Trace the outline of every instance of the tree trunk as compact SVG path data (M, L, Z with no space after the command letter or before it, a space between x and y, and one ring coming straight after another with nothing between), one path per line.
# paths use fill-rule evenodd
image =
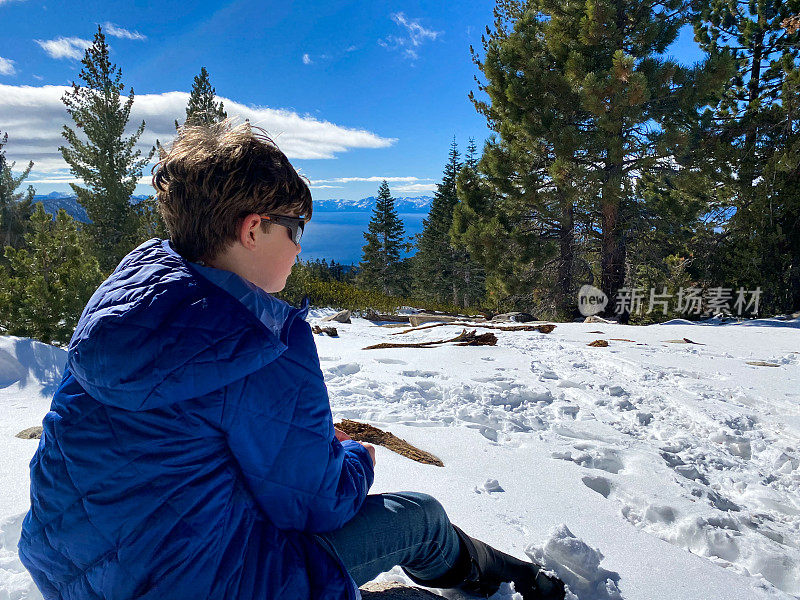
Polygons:
M574 311L575 298L571 297L573 285L574 239L574 207L571 201L562 200L561 207L561 215L559 236L560 250L558 269L558 291L557 310L560 317L568 318Z
M602 185L601 210L602 239L601 248L601 288L608 298L608 305L605 311L606 316L615 316L617 292L624 286L626 251L624 237L624 225L621 221L620 209L622 202L622 164L623 160L622 129L620 124L619 131L607 150L607 158L604 169L604 180ZM618 316L621 322L627 322L629 316L627 311Z
M752 199L752 186L755 179L755 155L757 140L758 119L754 119L752 124L748 128L745 138L739 182L745 205L749 205ZM755 108L760 92L760 76L763 46L764 33L762 29L755 40L750 75L748 83L748 104L747 113L752 116L752 112ZM764 17L760 16L759 21L759 26Z

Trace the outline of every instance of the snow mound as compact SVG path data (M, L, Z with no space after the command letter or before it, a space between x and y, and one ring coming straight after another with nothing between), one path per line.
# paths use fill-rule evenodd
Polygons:
M4 388L18 382L27 374L27 370L12 354L5 350L0 349L0 388Z
M566 525L562 524L554 529L541 549L530 545L525 551L532 559L555 573L567 584L569 591L567 596L568 600L624 600L618 586L620 578L618 573L604 569L599 565L604 557L600 550L592 547L573 535Z
M0 337L0 389L16 384L23 388L33 382L48 386L57 385L61 379L67 355L65 350L27 338L8 337Z
M697 323L686 319L676 318L661 323L658 325L696 325Z

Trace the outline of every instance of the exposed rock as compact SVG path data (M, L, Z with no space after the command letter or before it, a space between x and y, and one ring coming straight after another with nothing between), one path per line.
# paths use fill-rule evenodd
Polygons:
M394 582L384 582L382 583L369 583L360 588L363 600L441 600L442 597L422 588L408 586Z
M531 314L522 312L511 312L496 315L490 320L493 322L528 322L536 320Z
M338 337L338 330L334 327L322 327L315 325L311 327L314 334L326 334L331 337Z
M23 439L40 439L42 434L43 428L40 424L39 426L30 427L16 434L16 437Z
M340 312L321 319L322 322L328 322L333 321L341 323L351 323L351 310L342 310Z
M444 466L441 460L433 455L418 448L391 433L365 423L344 419L339 423L335 424L335 427L348 434L355 440L380 445L401 455L421 463L439 466Z
M767 362L765 361L758 360L756 361L746 361L746 364L753 366L774 367L778 367L782 366L780 364Z
M593 323L610 324L614 324L614 321L604 319L596 315L592 315L586 317L583 322L586 323Z
M452 316L431 314L427 313L422 313L409 316L409 321L412 326L416 327L423 323L436 322L445 322L447 323L463 321L463 318Z
M607 341L602 339L598 339L588 344L587 345L591 347L606 347L609 345Z

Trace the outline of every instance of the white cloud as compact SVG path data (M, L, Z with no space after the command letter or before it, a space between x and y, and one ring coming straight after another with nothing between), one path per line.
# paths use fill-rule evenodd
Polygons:
M51 177L44 176L40 177L29 178L24 180L24 184L59 184L63 185L71 183L82 184L82 180L71 176L53 176Z
M331 54L325 53L314 55L308 53L304 53L302 57L302 61L305 65L316 64L320 62L324 62L329 60L332 58Z
M403 193L430 192L434 192L437 188L437 183L418 183L416 184L411 184L405 185L395 186L393 190L394 192Z
M0 84L0 121L4 133L8 132L8 144L5 148L8 159L25 165L31 159L35 164L30 180L51 183L52 178L67 183L70 179L69 171L58 150L64 142L61 133L63 125L72 123L60 99L70 88L63 86L16 86ZM228 115L243 121L246 117L251 124L264 128L290 159L329 159L355 148L383 148L391 146L397 139L383 137L366 130L345 127L286 110L244 105L228 98L218 98L223 101ZM166 145L175 137L174 120L184 118L188 95L184 92L167 92L160 94L136 95L127 134L131 133L143 119L146 123L146 129L138 144L143 153L148 152L158 139Z
M80 38L72 37L59 37L53 40L35 40L38 45L52 58L56 59L65 58L79 60L84 56L84 52L87 47L91 45L91 41Z
M17 73L14 67L15 61L1 57L0 58L0 75L13 75Z
M410 20L401 12L391 14L392 21L406 28L409 39L413 46L418 46L422 44L425 39L435 40L442 32L438 32L424 27L420 24L418 19L414 20Z
M390 35L383 39L378 39L378 44L392 50L401 50L405 57L413 60L418 58L418 53L416 49L428 40L435 40L442 32L426 28L420 24L419 19L408 19L403 12L399 12L390 14L391 19L398 25L405 29L405 36Z
M9 3L14 1L16 0L0 0L0 5L4 4L5 3ZM17 0L20 1L26 1L24 0Z
M344 187L345 186L324 185L310 185L309 187L312 189L343 189Z
M412 182L429 181L434 181L427 178L420 178L412 176L370 176L368 177L344 177L329 179L325 179L315 180L311 182L314 185L322 183L341 183L364 182L381 182L385 180L388 182L404 182L408 183Z
M106 21L103 26L107 34L115 38L134 40L145 40L148 38L137 31L131 31Z

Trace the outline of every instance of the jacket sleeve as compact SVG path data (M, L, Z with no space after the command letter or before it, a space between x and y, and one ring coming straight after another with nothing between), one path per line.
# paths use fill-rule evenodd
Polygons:
M308 362L282 356L263 369L226 388L222 418L222 423L233 458L238 465L246 485L265 514L278 528L322 532L340 528L358 512L374 479L372 460L367 450L357 442L348 440L341 444L335 437L328 396L314 348Z

